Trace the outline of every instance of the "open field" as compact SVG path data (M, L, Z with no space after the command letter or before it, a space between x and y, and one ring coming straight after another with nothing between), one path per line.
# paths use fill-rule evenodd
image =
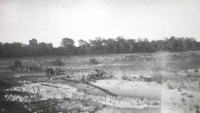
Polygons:
M80 112L87 113L196 113L196 111L200 106L200 52L185 52L175 53L161 52L159 53L147 53L125 54L95 55L71 56L58 56L44 57L0 59L0 112L7 113L76 113ZM100 79L94 79L82 81L82 77L94 74L96 70L104 70L106 73L104 78ZM27 70L19 68L14 69L10 68L16 60L21 61L22 65L38 67L31 70ZM59 74L46 74L46 68L54 68L52 69L60 68L66 72ZM66 65L59 66L54 63L58 59ZM95 62L91 60L95 58Z

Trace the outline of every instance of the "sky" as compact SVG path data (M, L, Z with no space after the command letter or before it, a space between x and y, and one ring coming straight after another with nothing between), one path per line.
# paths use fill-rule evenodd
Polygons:
M0 0L0 42L21 42L27 44L31 38L36 38L40 42L51 42L55 46L60 46L62 38L68 37L76 41L82 39L87 41L96 37L101 37L106 39L111 38L115 38L118 36L122 36L127 39L148 38L146 39L153 40L163 39L166 37L176 36L177 37L192 37L199 41L200 41L200 0Z

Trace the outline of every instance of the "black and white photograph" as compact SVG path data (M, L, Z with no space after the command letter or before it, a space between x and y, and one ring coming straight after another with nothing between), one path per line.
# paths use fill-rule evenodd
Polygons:
M200 0L0 0L0 113L200 113Z

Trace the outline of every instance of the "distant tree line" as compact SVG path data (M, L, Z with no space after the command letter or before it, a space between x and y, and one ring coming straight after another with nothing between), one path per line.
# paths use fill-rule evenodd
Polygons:
M61 42L61 46L59 47L53 47L52 43L39 42L35 39L33 39L29 40L29 45L18 42L10 43L1 43L0 41L0 58L17 57L26 57L39 56L60 55L73 55L94 54L111 54L132 53L149 53L161 51L175 52L192 51L199 51L200 49L200 42L197 41L193 38L181 37L175 37L173 36L169 38L165 38L162 40L154 40L150 41L146 38L143 39L139 38L137 40L133 39L124 39L124 37L120 36L118 36L118 37L114 39L112 38L106 39L99 37L96 38L88 42L84 40L81 39L77 42L79 42L79 46L75 46L74 44L75 44L74 40L69 38L63 38Z

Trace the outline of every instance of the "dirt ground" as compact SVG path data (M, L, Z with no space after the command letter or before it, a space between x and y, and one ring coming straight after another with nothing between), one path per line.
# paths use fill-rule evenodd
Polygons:
M145 53L109 55L94 55L72 56L57 56L45 57L23 58L18 58L0 59L0 112L5 113L77 113L81 112L86 113L196 113L196 111L200 106L200 52L185 52L175 53L161 52L159 53ZM105 71L108 76L113 76L102 80L93 80L88 82L87 84L79 80L84 76L88 76L88 74L92 74L96 69ZM38 65L42 70L27 71L19 69L14 70L10 68L16 60L22 61L22 65ZM62 68L66 72L58 75L57 74L47 75L45 69L50 67L55 68ZM62 66L56 66L50 63L59 59L66 65ZM99 62L93 65L90 61L90 59L94 59Z

